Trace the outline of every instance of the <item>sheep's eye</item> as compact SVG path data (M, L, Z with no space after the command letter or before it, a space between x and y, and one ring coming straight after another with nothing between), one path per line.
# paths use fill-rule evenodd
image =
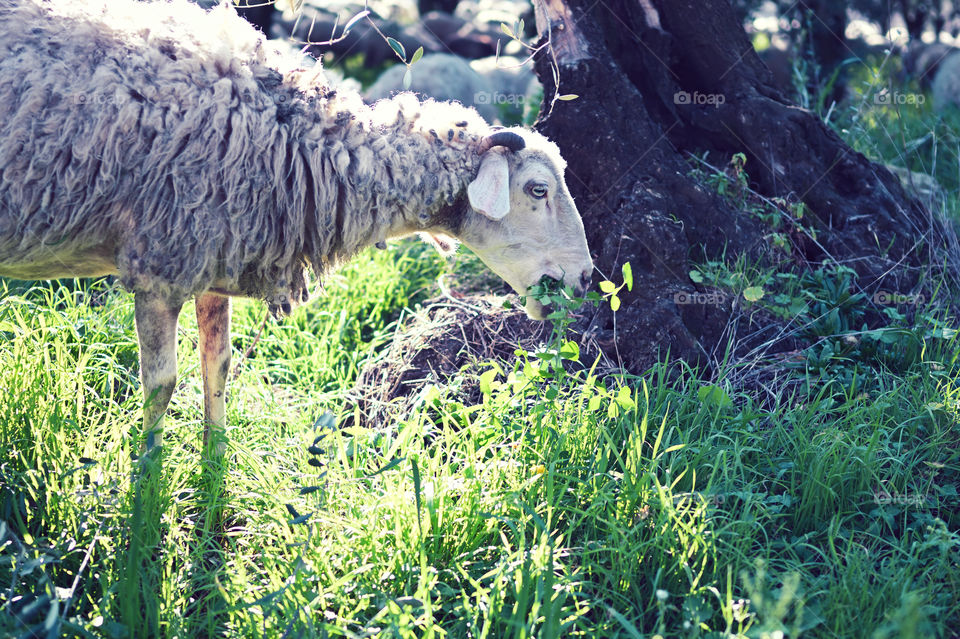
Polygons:
M529 183L526 189L529 195L537 199L541 199L545 198L548 192L548 189L546 185L541 183Z

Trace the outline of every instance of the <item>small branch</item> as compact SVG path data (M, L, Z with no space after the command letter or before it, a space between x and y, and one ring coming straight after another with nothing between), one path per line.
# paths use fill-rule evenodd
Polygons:
M259 341L265 329L269 312L265 312L258 332L250 345L239 359L235 367L234 366L233 377L235 378L239 376L244 362L251 354Z
M445 274L440 274L437 279L437 283L443 297L450 301L455 306L479 314L483 312L482 308L468 304L453 297L449 288L445 285L444 280Z

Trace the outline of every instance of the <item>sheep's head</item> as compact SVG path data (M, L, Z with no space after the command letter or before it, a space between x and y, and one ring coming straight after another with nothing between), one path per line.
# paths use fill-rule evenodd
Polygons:
M580 216L564 181L565 164L556 146L539 133L517 128L493 132L485 138L480 146L481 162L478 174L468 187L467 192L470 209L458 234L460 239L517 292L523 295L545 275L560 281L581 293L589 282L593 266ZM524 308L531 319L544 319L546 309L530 295Z

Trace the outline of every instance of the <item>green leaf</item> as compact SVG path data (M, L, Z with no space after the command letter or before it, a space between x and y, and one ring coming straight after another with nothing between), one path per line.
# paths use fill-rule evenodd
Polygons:
M607 415L609 419L614 419L618 417L620 413L619 405L614 401L612 401L608 404Z
M512 38L516 38L514 33L510 26L505 23L500 23L500 27L503 33Z
M879 330L879 339L882 343L890 345L899 343L904 338L905 332L897 329Z
M621 301L619 297L613 294L610 299L610 304L611 310L615 312L618 311L621 305Z
M703 275L699 271L695 270L691 270L689 273L690 280L696 283L702 283L704 280Z
M281 595L284 594L289 587L287 584L286 586L268 594L246 605L252 606L261 606L269 603ZM112 623L122 628L122 633L112 635L119 637L124 637L128 636L128 631L126 627L116 623L116 622L107 621L104 625L105 628L108 623Z
M718 386L714 385L707 385L699 388L697 392L699 400L703 403L715 406L724 407L731 405L732 401L725 391Z
M541 373L541 368L539 362L533 361L529 361L524 363L523 370L523 374L525 378L530 380L535 379L539 377Z
M617 287L613 282L606 280L599 282L599 287L602 292L607 294L612 293L616 291Z
M763 289L760 287L753 286L755 287L748 287L743 291L743 295L746 300L750 302L754 302L758 301L763 298L765 293Z
M602 401L602 396L599 394L593 394L588 401L588 410L592 412L597 410L600 408Z
M364 10L354 16L350 20L345 26L342 33L344 35L348 33L356 24L358 22L371 13L369 10Z
M400 42L395 39L391 37L387 37L387 41L389 45L397 54L401 60L406 61L406 57L405 50L403 46Z
M421 536L422 534L421 506L421 483L420 474L416 458L411 458L413 485L414 483L414 492L417 512L418 526Z
M410 68L408 67L405 72L402 81L403 87L406 91L410 88L412 81L412 73Z
M380 469L374 472L367 475L367 477L373 477L392 469L401 464L406 458L401 457L399 458L395 458L386 465Z
M496 369L491 369L486 371L479 376L479 384L482 395L491 395L493 388L493 381L497 378L498 372Z
M420 396L425 405L430 405L437 406L441 397L441 392L439 388L436 384L430 384L422 390Z
M628 289L628 291L632 291L633 284L632 269L630 262L625 262L622 266L622 273L624 281Z
M55 637L60 636L60 632L51 633L59 624L59 599L53 599L45 617L43 625L44 629L48 632L47 637L51 636Z
M414 64L421 59L422 55L423 57L424 50L421 45L415 52L412 57L410 63L411 65Z
M572 361L579 361L580 350L577 343L570 341L565 341L560 348L560 356L565 359Z
M632 397L632 393L629 387L624 386L620 388L615 399L616 403L622 408L626 410L633 409L636 405Z
M321 429L336 430L336 417L329 411L323 413L314 423L313 430Z
M566 94L562 95L558 95L557 99L563 101L569 101L578 99L580 97L576 94Z
M634 639L643 639L644 635L642 635L630 621L620 613L613 608L608 606L606 609L609 615L616 620L628 635Z

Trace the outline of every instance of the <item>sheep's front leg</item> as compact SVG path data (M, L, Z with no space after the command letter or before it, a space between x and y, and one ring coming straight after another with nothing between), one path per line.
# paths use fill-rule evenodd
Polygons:
M225 389L231 360L230 343L230 299L210 293L199 295L196 302L196 311L199 330L199 343L204 392L204 415L205 419L204 440L205 447L214 446L213 452L219 457L225 453L224 429L225 425Z
M144 430L141 451L150 454L159 449L162 437L163 418L176 384L177 365L176 360L176 340L177 322L181 306L181 302L175 302L157 294L137 292L135 296L135 318L140 350L141 379L144 396Z

